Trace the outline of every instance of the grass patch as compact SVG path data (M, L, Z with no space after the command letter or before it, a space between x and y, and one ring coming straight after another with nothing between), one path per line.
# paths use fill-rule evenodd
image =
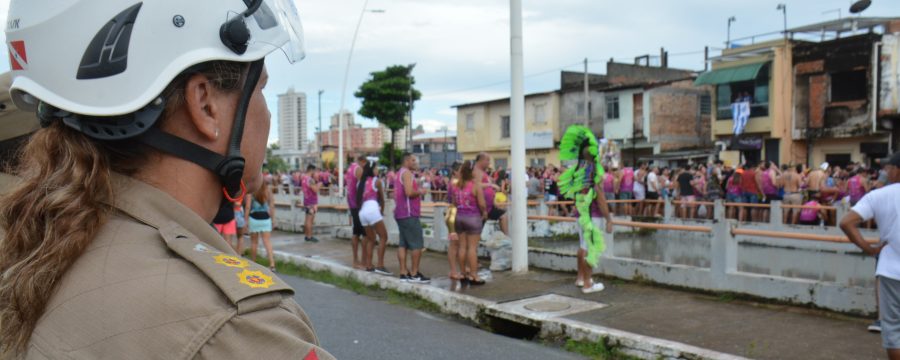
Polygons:
M428 300L413 294L404 293L391 289L385 289L375 285L370 286L362 283L350 277L343 277L335 275L327 271L319 271L313 270L307 267L290 262L276 261L276 269L278 273L300 277L317 282L329 284L342 289L348 290L361 295L365 295L385 301L391 304L403 306L417 310L437 314L442 314L441 308L436 304ZM261 258L256 262L266 267L270 266L268 260Z
M613 346L608 345L605 337L603 340L597 342L593 342L570 340L566 341L564 348L567 351L575 353L597 360L628 360L639 359L639 358L623 353Z
M285 274L305 278L317 282L329 284L339 288L351 291L361 295L369 295L372 290L381 290L379 287L369 286L348 277L343 277L335 275L327 271L319 271L313 270L305 266L299 265L289 262L276 261L276 271L281 274ZM269 267L268 259L262 258L256 261L262 266Z

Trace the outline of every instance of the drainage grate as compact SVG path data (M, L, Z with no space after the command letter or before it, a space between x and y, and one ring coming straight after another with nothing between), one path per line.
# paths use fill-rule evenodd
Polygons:
M582 312L600 309L607 307L608 305L601 303L574 298L553 294L549 294L495 305L491 307L492 313L508 313L512 314L533 320L545 320L553 318L562 317Z

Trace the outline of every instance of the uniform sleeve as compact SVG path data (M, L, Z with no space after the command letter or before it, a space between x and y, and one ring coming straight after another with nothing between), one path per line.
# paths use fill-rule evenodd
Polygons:
M856 213L865 221L871 220L874 216L874 209L873 198L872 193L869 193L860 200L851 210Z
M293 301L289 300L276 307L234 316L217 331L198 352L194 359L291 359L314 360L333 360L333 356L318 346L318 340L308 318Z

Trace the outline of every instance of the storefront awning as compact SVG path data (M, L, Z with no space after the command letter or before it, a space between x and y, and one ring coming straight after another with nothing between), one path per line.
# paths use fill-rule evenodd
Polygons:
M701 74L695 81L694 85L721 84L743 81L754 80L766 62L762 62L752 64L715 70L709 71Z

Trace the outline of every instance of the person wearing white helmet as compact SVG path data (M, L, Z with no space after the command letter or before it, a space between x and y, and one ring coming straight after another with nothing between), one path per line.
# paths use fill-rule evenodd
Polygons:
M163 0L148 2L117 0L12 0L5 33L12 72L11 99L18 108L35 112L42 127L31 135L13 172L19 178L0 200L0 232L4 250L0 255L0 358L168 359L207 358L333 359L320 346L309 319L292 297L293 289L267 269L240 257L209 224L221 205L227 206L260 187L270 120L262 90L268 77L263 58L278 49L292 62L302 59L302 28L291 0Z

